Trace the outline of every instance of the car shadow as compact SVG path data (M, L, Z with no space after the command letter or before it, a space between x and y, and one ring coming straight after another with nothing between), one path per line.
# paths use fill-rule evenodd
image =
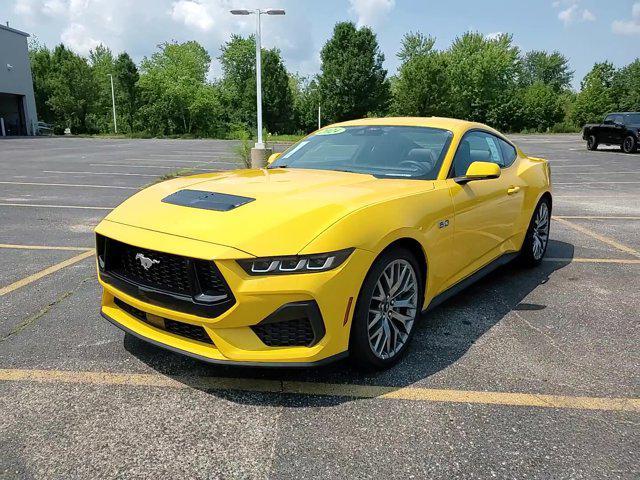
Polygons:
M202 377L221 377L262 380L339 384L374 385L397 389L409 386L440 372L453 365L487 332L512 311L541 311L547 307L543 304L534 304L523 301L532 291L549 280L550 276L570 263L574 252L574 245L550 239L547 257L558 260L544 262L536 268L528 269L513 262L503 266L422 316L407 354L395 367L379 372L366 372L353 368L348 361L341 361L323 367L286 369L227 366L212 365L153 346L131 335L125 335L124 345L127 351L160 373L192 387L235 402L256 405L271 405L296 407L337 405L354 399L349 397L300 395L283 395L277 392L262 392L209 389L203 386Z

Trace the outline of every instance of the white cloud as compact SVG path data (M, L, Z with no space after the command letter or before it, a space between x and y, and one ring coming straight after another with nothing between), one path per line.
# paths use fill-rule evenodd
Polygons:
M554 8L560 8L565 7L558 14L558 18L566 27L576 22L592 22L596 20L596 16L589 10L580 6L580 0L559 0L552 3Z
M9 0L14 3L7 19L15 27L35 35L40 42L52 47L61 42L81 54L85 54L99 43L105 44L116 54L126 50L136 62L156 51L158 44L174 40L180 42L195 40L205 47L212 58L212 69L215 75L220 76L220 66L216 59L219 55L221 44L229 39L232 33L247 35L255 33L255 17L235 17L228 11L234 7L260 8L275 7L286 8L287 14L283 17L264 17L262 23L264 48L280 48L287 67L290 71L305 74L315 74L319 67L318 52L324 39L311 36L312 27L307 8L301 8L301 0ZM0 0L2 7L8 0Z
M72 23L61 33L61 40L69 47L73 50L86 56L92 48L93 49L101 43L101 42L91 36L84 25L76 23Z
M498 31L496 32L492 32L485 35L485 37L489 40L495 40L499 38L500 36L504 34L504 32Z
M590 11L588 9L584 9L582 13L582 20L585 21L595 21L596 19L595 15Z
M631 20L616 20L612 22L612 31L617 34L624 35L640 35L640 2L633 3L631 14Z
M350 6L350 11L356 15L357 19L357 24L359 27L364 26L369 26L373 27L378 26L395 6L395 0L349 0Z
M214 22L206 6L198 2L189 0L182 0L173 3L171 14L172 20L184 23L186 26L195 27L203 31L209 31L213 26Z

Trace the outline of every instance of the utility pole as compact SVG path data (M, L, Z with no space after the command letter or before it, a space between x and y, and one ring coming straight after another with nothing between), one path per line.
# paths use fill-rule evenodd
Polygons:
M116 134L117 132L117 127L116 110L115 99L114 88L113 77L112 73L107 75L110 77L111 87L112 105L113 111L114 131Z
M285 10L281 9L265 9L267 10L255 9L251 10L247 9L234 9L229 12L234 15L256 15L256 85L257 107L257 141L251 153L253 166L265 166L267 158L272 152L264 147L262 129L262 98L261 75L261 14L272 15L285 15Z
M322 128L321 127L321 107L319 103L318 106L318 119L317 117L318 124L318 129Z

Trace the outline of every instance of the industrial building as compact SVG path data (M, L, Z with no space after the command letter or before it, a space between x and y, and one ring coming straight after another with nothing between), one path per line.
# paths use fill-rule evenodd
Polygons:
M28 52L27 40L29 34L0 24L0 136L35 135L37 130L37 116L32 77Z

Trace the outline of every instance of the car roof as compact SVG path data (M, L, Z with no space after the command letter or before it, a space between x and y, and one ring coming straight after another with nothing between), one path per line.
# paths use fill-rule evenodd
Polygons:
M473 128L477 128L485 130L504 136L499 132L492 128L484 124L457 119L444 117L384 117L380 118L366 118L342 122L330 125L331 127L338 126L406 126L429 127L449 130L455 133L461 133Z
M613 112L608 114L605 116L614 115L623 115L636 114L640 114L640 112Z

